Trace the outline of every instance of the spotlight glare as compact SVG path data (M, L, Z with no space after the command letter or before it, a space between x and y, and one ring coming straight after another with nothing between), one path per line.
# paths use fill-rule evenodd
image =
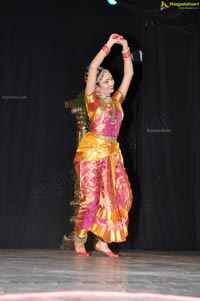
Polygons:
M112 5L116 5L117 3L117 1L115 0L107 0L108 4Z

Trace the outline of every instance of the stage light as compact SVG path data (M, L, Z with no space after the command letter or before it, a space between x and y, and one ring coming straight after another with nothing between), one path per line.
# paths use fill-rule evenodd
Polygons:
M108 4L111 5L116 5L118 2L115 0L107 0Z

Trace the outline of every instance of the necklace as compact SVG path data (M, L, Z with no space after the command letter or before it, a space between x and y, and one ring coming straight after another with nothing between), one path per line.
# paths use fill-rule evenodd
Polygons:
M114 103L111 97L109 96L110 97L106 97L100 96L101 108L102 106L103 111L104 111L106 116L111 119L111 124L115 124L116 122L116 108ZM112 110L112 114L110 114L106 108L105 104L111 104ZM108 101L105 101L106 100Z

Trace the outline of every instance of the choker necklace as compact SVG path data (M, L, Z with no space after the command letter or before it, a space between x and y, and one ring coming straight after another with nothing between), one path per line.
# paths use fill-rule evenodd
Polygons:
M106 116L111 119L111 124L115 124L116 122L116 108L114 103L111 97L109 96L110 97L100 96L99 94L100 98L101 106L103 110L104 111ZM112 114L110 114L106 108L105 104L111 104L112 110ZM109 100L110 101L105 101L105 100Z

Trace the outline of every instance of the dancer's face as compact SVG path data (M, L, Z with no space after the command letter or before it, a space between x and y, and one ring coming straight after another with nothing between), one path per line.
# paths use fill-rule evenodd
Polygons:
M114 83L115 83L113 78L110 72L106 71L106 73L105 71L101 80L98 84L97 89L100 94L107 96L111 94L114 90Z

